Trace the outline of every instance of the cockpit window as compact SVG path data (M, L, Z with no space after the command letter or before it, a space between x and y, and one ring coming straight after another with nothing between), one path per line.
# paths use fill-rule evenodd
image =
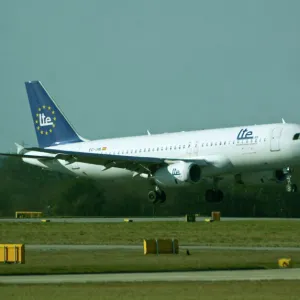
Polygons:
M293 138L293 140L299 140L300 138L300 133L296 133Z

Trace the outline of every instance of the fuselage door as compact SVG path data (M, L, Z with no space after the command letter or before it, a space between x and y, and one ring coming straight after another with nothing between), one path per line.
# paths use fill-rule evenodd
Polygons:
M280 151L280 141L282 130L282 128L280 127L275 127L277 128L273 128L271 133L270 150L271 151Z

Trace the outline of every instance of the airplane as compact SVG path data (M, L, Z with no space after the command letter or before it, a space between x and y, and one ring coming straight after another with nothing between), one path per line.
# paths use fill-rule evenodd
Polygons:
M26 163L52 171L71 174L77 177L83 177L103 182L108 181L122 181L140 179L149 183L147 198L153 204L166 202L167 196L165 190L169 188L194 187L207 179L212 186L204 192L206 202L220 203L224 198L224 194L219 186L221 181L228 178L237 184L244 185L250 184L261 185L286 183L286 191L294 193L298 191L297 185L292 182L293 168L300 165L300 125L286 122L269 124L222 128L158 134L153 134L148 131L146 135L94 140L89 140L79 135L58 106L46 90L40 81L26 81L25 85L29 102L38 143L38 147L23 147L17 144L17 153L0 153L3 156L19 157Z

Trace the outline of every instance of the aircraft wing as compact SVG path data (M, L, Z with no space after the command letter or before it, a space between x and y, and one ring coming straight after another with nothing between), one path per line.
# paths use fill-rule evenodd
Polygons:
M79 162L98 165L103 165L108 169L112 167L124 168L135 172L142 173L152 173L163 166L171 164L177 161L193 162L201 166L206 166L211 164L204 159L188 159L176 158L178 159L170 158L160 158L146 157L132 156L116 155L81 152L53 149L29 148L23 150L27 152L33 151L34 152L40 152L41 155L37 154L31 155L30 153L16 154L10 154L0 153L0 156L10 156L24 158L32 158L42 160L63 160L71 162Z

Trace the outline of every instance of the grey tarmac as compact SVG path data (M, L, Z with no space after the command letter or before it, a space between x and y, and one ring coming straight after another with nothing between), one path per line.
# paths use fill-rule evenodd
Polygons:
M300 280L300 269L274 269L272 270L252 270L230 271L208 271L186 272L161 272L143 273L91 274L49 275L37 276L33 275L25 276L0 276L0 284L42 284L91 283L122 282L163 282L203 281L210 281L214 282L219 281L250 281L273 280Z
M25 247L26 250L45 251L66 250L70 251L73 250L77 251L108 250L143 250L143 245L73 245L75 244L69 245L57 245L59 244L53 245L40 245L26 244ZM224 251L228 250L255 251L281 251L296 252L300 251L300 247L242 247L220 246L216 246L194 245L179 245L180 249L199 250L217 250Z
M138 217L108 218L103 217L95 218L82 218L78 217L70 218L53 218L49 217L37 218L23 218L25 219L17 218L19 219L13 218L0 218L0 222L11 222L40 223L42 219L46 219L53 223L117 223L124 222L124 219L129 219L135 222L181 222L185 221L185 217L145 217L144 218ZM221 217L221 221L281 221L300 221L300 218L239 218ZM208 216L204 217L196 217L196 222L202 222L206 219L211 217Z

